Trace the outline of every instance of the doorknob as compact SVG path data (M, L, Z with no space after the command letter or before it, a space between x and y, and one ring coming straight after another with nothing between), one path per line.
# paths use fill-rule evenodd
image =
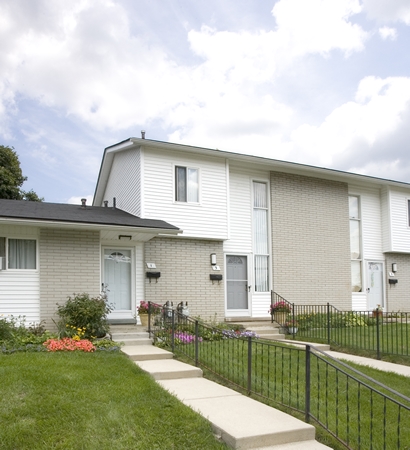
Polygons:
M248 292L250 292L251 288L250 284L248 287Z
M370 288L368 288L366 290L368 294L370 292Z

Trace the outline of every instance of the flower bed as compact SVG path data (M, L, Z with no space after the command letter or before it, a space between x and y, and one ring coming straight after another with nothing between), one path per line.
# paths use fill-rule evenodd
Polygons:
M93 352L95 351L95 347L91 341L84 339L80 340L76 340L72 338L64 338L62 339L49 339L42 344L47 348L47 350L52 352L61 351L76 351Z

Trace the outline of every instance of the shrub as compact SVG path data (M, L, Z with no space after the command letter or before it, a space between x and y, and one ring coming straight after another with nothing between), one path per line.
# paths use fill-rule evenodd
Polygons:
M109 329L107 317L112 308L105 299L99 296L92 298L86 293L81 294L76 294L72 297L68 297L67 302L63 305L58 305L57 313L60 319L57 325L61 336L75 337L72 334L77 335L81 334L81 338L87 339L96 337L105 336ZM79 330L82 332L77 332Z

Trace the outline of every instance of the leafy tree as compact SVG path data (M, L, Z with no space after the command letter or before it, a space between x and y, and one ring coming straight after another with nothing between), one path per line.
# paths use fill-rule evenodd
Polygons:
M27 179L27 177L23 176L18 156L13 147L4 146L0 145L0 198L5 199L36 201L41 201L44 199L38 197L36 193L32 190L26 192L20 188Z

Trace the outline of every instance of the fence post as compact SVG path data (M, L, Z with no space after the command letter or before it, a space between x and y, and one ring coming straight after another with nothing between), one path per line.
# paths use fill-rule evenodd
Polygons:
M327 306L327 339L329 345L330 343L330 310L330 305L328 301Z
M151 301L149 301L148 304L148 331L150 338L151 336Z
M377 352L377 359L379 360L381 359L380 348L380 330L379 315L380 314L376 313L376 334Z
M248 369L247 386L248 394L249 396L251 392L251 388L252 368L252 339L249 335L248 340Z
M199 362L199 324L198 320L195 320L195 365L198 366Z
M175 331L175 320L174 309L172 309L171 322L171 348L173 353L175 349L175 339L174 335Z
M292 326L295 328L296 327L295 322L296 324L295 319L295 305L293 302L292 307ZM296 336L295 329L292 337L293 339L294 340Z
M310 395L311 391L310 380L310 365L311 349L310 345L306 345L306 349L305 354L306 354L305 367L305 422L308 423L310 422Z

